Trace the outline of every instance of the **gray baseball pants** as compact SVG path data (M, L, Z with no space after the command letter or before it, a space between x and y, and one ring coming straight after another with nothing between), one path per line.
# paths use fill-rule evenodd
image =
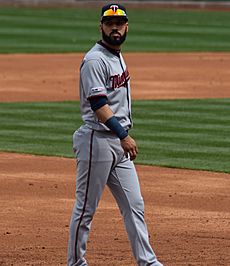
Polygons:
M79 130L74 133L73 138L73 147L75 151L77 159L76 201L73 210L70 225L70 231L68 249L68 266L83 266L88 265L85 258L86 248L91 223L103 191L107 184L119 207L121 213L123 217L126 229L136 261L139 266L148 266L146 265L158 266L162 265L157 260L155 254L150 246L148 233L144 218L144 203L142 198L137 174L133 163L125 156L119 140L114 134L110 133L95 131L83 125Z

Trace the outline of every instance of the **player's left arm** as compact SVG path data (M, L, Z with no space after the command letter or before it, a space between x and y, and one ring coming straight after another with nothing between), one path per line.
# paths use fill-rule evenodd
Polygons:
M120 124L116 117L115 117L113 112L107 103L107 99L105 96L104 98L100 97L99 98L91 99L90 101L92 110L95 112L99 120L103 123L120 138L121 144L126 156L130 155L130 159L133 160L137 157L138 149L135 140L128 135L128 134Z

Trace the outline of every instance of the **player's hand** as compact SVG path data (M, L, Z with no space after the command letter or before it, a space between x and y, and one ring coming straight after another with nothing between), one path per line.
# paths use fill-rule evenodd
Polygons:
M128 135L128 136L121 140L121 145L124 151L126 157L130 156L130 160L134 160L136 158L138 151L138 150L135 140Z

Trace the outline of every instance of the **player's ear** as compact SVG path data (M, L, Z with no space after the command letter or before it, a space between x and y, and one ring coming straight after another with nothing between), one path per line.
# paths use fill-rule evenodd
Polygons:
M100 32L102 32L102 23L100 23L99 28Z
M126 24L126 32L128 32L128 21Z

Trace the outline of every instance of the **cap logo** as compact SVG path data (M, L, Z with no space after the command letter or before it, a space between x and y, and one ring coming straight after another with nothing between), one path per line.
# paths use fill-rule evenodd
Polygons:
M114 13L116 12L119 7L116 5L112 5L111 4L110 9L112 9Z
M112 5L107 5L102 8L101 17L101 22L103 22L103 19L107 17L114 17L112 16L124 17L127 22L128 20L128 18L126 13L126 9L122 6L118 4L110 4Z

